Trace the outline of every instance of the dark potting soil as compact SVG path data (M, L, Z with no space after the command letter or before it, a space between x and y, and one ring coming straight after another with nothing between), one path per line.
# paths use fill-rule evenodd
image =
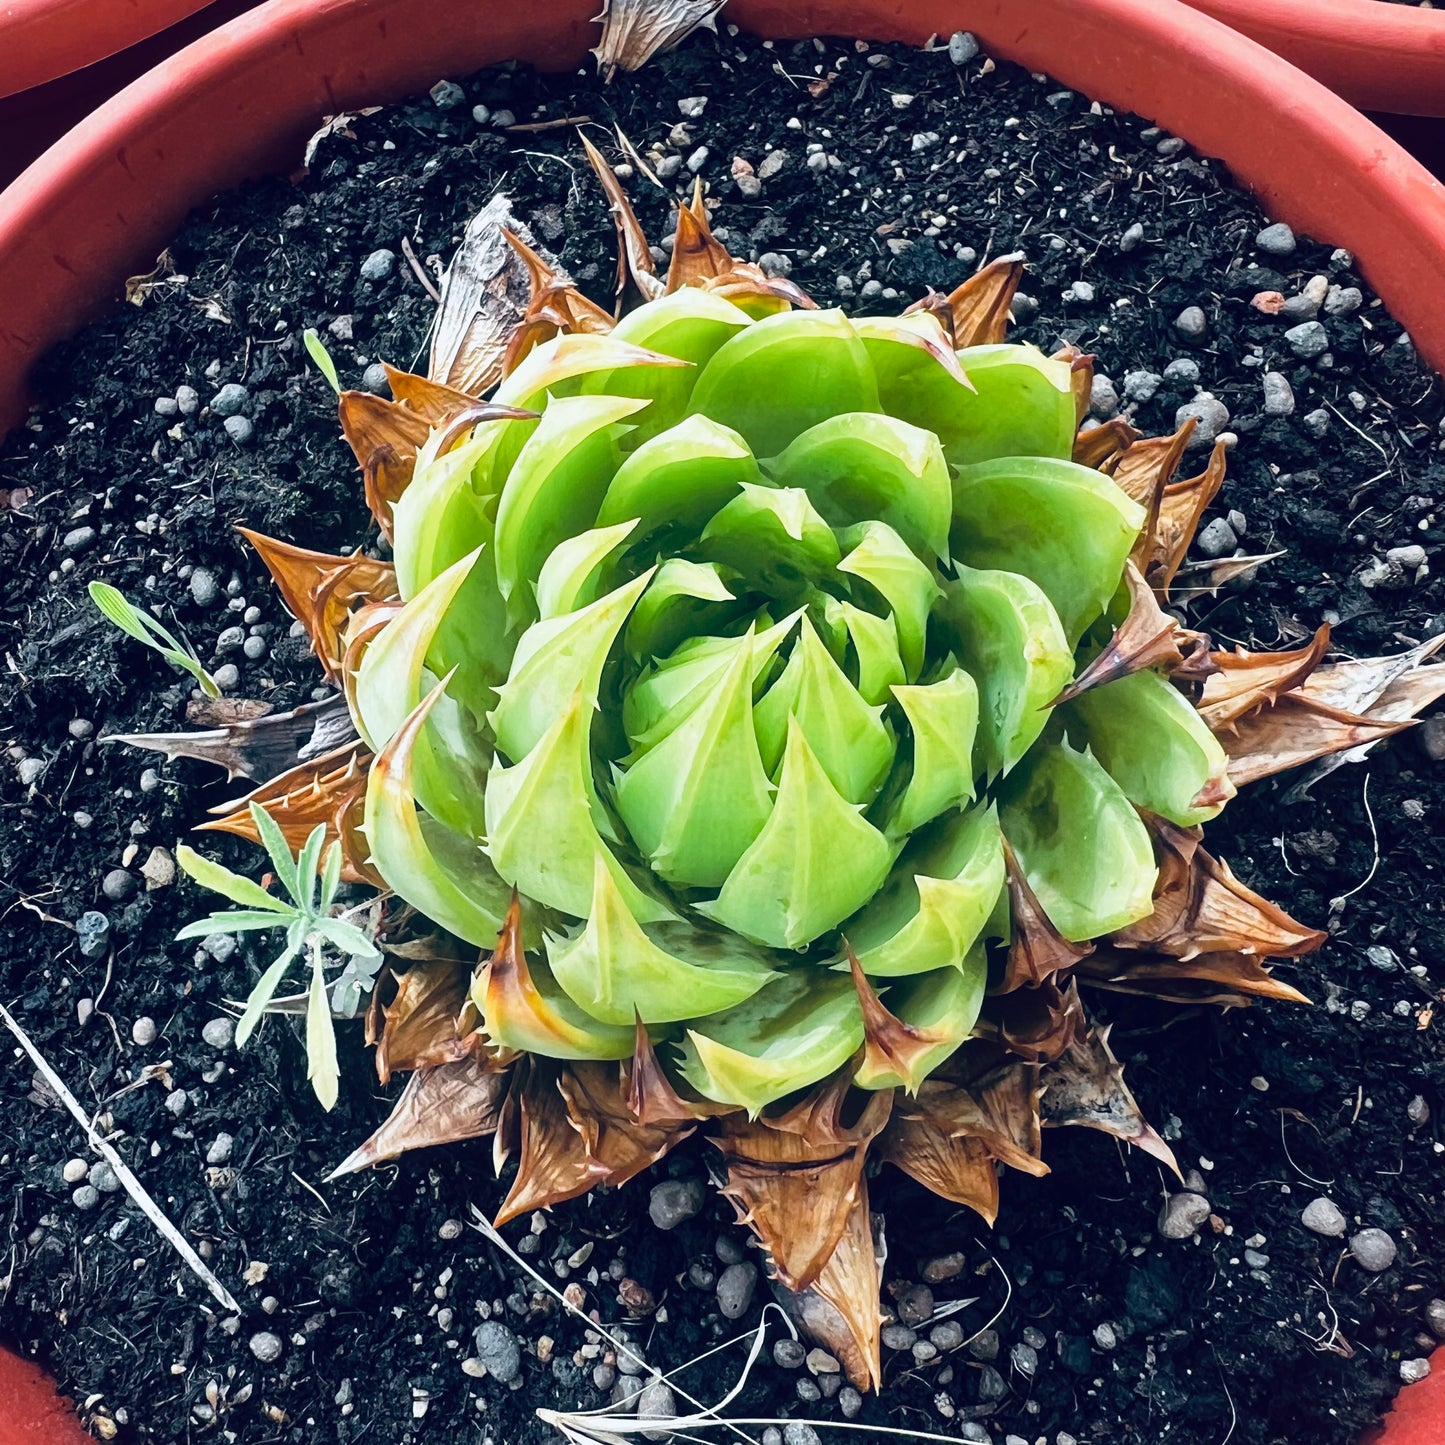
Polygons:
M570 128L499 129L587 115L601 143L614 120L679 192L695 170L724 204L715 219L732 250L786 269L822 303L888 310L1015 248L1031 258L1017 335L1049 347L1066 338L1099 355L1098 414L1124 400L1139 426L1162 433L1201 386L1230 412L1232 479L1216 511L1248 552L1282 552L1254 581L1191 608L1221 644L1292 645L1329 617L1342 653L1393 652L1440 629L1445 587L1418 562L1445 542L1440 390L1341 252L1303 239L1286 255L1258 249L1259 208L1181 142L1009 66L840 41L775 46L703 35L631 78L487 72L462 89L335 128L303 180L263 182L201 209L169 250L173 271L52 357L41 379L47 401L0 452L0 703L9 761L0 773L0 995L167 1212L244 1304L228 1319L103 1170L86 1187L61 1175L84 1142L17 1049L0 1072L0 1197L6 1198L0 1334L38 1356L124 1440L529 1442L553 1437L532 1410L601 1405L614 1384L610 1356L484 1239L456 1223L501 1201L486 1142L434 1151L328 1186L323 1177L388 1111L354 1026L344 1027L342 1103L328 1116L312 1100L294 1028L272 1019L243 1054L206 1042L202 1030L255 980L255 951L169 942L209 901L167 872L168 850L229 788L205 767L98 744L107 732L183 728L189 685L93 614L83 588L94 577L165 606L208 661L235 669L232 693L286 707L309 698L321 679L234 522L333 551L369 538L357 475L299 334L315 325L352 381L380 356L407 366L421 353L433 307L404 250L434 274L471 214L501 185L541 240L600 298L613 275L612 224ZM1008 1175L995 1233L886 1169L871 1194L887 1221L889 1290L933 1277L933 1302L970 1301L918 1341L890 1332L884 1394L861 1403L832 1376L763 1359L732 1414L868 1421L969 1439L1351 1445L1431 1343L1426 1306L1442 1287L1440 946L1442 739L1424 728L1329 776L1294 805L1271 783L1232 804L1210 839L1243 878L1333 937L1322 952L1280 970L1317 1002L1221 1014L1095 997L1140 1100L1210 1199L1214 1218L1183 1242L1155 1230L1167 1181L1152 1161L1084 1130L1050 1134L1047 1179ZM669 1233L651 1223L648 1178L506 1230L535 1266L611 1320L626 1319L619 1281L635 1280L658 1307L627 1325L653 1365L670 1368L758 1321L764 1285L736 1322L722 1317L715 1282L746 1240L716 1197ZM1397 1257L1378 1274L1300 1221L1316 1195L1391 1237ZM1285 337L1294 320L1250 307L1261 290L1298 297L1316 275L1339 289L1319 318L1326 351L1303 359ZM672 200L636 175L628 182L651 235L664 233ZM71 925L88 908L108 916L110 949L88 960ZM742 1361L735 1349L682 1380L710 1401ZM654 1174L701 1179L709 1150L690 1144ZM207 404L228 383L246 388L232 432ZM1265 416L1263 373L1282 374L1292 412ZM889 1306L911 1320L929 1305L917 1290ZM253 849L216 844L228 862L257 870ZM481 1323L492 1374L471 1374Z

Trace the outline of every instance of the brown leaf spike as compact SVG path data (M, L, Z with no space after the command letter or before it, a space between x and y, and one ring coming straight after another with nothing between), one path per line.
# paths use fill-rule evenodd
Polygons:
M941 316L956 348L960 350L975 346L1001 343L1006 336L1012 302L1023 275L1024 259L1021 254L1010 254L988 263L948 295L946 315ZM912 306L907 310L936 309L926 300Z
M468 970L460 961L444 956L414 962L404 973L395 976L396 992L391 1002L382 1006L382 1023L375 1056L378 1079L384 1087L394 1071L412 1072L428 1066L458 1062L472 1053L468 1044L459 1036L457 1022L468 991Z
M1358 715L1311 700L1298 692L1285 693L1277 702L1240 718L1218 735L1230 759L1228 776L1237 788L1329 755L1378 741L1414 725L1411 719L1390 720Z
M663 294L664 284L657 276L648 240L620 181L598 149L584 133L579 133L586 155L606 195L618 236L619 251L616 281L616 294L621 299L631 286L645 302Z
M1078 433L1074 444L1072 460L1081 465L1110 474L1141 434L1124 419L1118 417Z
M1012 939L1003 978L994 992L1005 993L1030 985L1036 986L1088 956L1094 945L1072 943L1062 937L1049 919L1031 888L1012 848L1006 839L1003 843L1012 923Z
M1145 506L1171 482L1197 425L1197 419L1191 417L1173 436L1136 439L1116 462L1111 473L1114 480L1133 500Z
M954 1036L947 1027L931 1030L916 1028L898 1019L886 1008L864 972L853 949L845 940L844 945L863 1018L865 1034L864 1071L874 1079L891 1076L901 1079L907 1093L916 1093L938 1046Z
M1328 623L1321 625L1308 645L1302 648L1278 652L1252 653L1241 647L1233 652L1220 651L1210 654L1217 670L1205 683L1198 707L1201 716L1214 732L1221 732L1252 711L1275 702L1282 695L1299 687L1319 666L1329 646L1330 629Z

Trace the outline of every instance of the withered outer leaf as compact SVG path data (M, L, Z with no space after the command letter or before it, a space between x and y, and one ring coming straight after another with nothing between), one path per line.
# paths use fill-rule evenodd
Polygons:
M1006 337L1012 302L1023 275L1024 256L1015 252L990 262L946 296L933 292L907 308L904 314L926 309L938 317L958 350L979 345L1001 343Z
M644 1126L683 1128L686 1133L696 1121L737 1111L733 1106L681 1095L658 1059L647 1029L639 1017L636 1023L634 1054L626 1073L626 1104L638 1123Z
M423 1068L412 1075L387 1120L327 1177L332 1180L398 1156L408 1150L458 1142L492 1133L498 1126L501 1103L508 1089L509 1076L487 1060L470 1055L457 1061Z
M1130 597L1130 611L1102 652L1053 701L1053 706L1061 705L1096 687L1152 666L1170 675L1190 662L1189 677L1198 678L1202 668L1210 667L1208 635L1184 627L1160 607L1156 596L1134 562L1127 561L1124 578Z
M804 1333L826 1348L841 1363L851 1382L861 1390L875 1390L881 1387L881 1314L878 1306L883 1264L869 1208L866 1181L861 1181L857 1198L849 1211L844 1228L835 1249L812 1286L799 1292L789 1291L778 1281L772 1286L780 1303Z
M1189 549L1202 516L1224 482L1227 464L1227 450L1223 441L1215 444L1206 468L1196 476L1164 485L1159 499L1157 515L1141 534L1131 556L1150 584L1166 600L1170 585Z
M1161 494L1163 487L1171 482L1197 425L1196 418L1189 418L1181 428L1171 436L1136 439L1116 461L1110 473L1117 484L1135 501L1146 507Z
M608 1187L619 1187L660 1159L694 1130L697 1119L666 1124L642 1123L630 1107L626 1077L617 1063L577 1062L563 1068L558 1084L573 1122L582 1137L585 1152L608 1169L604 1182Z
M1108 1045L1110 1026L1089 1030L1075 1040L1059 1059L1042 1070L1042 1123L1051 1127L1078 1125L1101 1130L1144 1150L1179 1175L1179 1168L1169 1145L1146 1122L1123 1078L1123 1071Z
M1002 994L1027 986L1038 986L1056 974L1071 967L1092 950L1092 943L1075 944L1064 939L1048 918L1028 882L1013 850L1005 838L1003 845L1010 902L1012 937L1003 978L992 992Z
M1236 952L1205 953L1186 959L1101 948L1079 966L1077 977L1092 986L1185 1004L1207 1004L1227 1007L1247 1006L1256 998L1309 1004L1308 997L1283 980L1270 973L1258 956Z
M1078 433L1075 440L1072 458L1076 463L1111 474L1120 461L1140 438L1141 434L1124 419L1116 417L1095 427Z
M318 822L326 827L326 844L340 842L344 880L383 889L386 883L369 864L369 849L361 832L370 752L358 738L315 759L300 763L240 798L210 808L214 820L200 825L198 831L226 832L260 845L261 839L250 812L251 803L259 804L275 820L292 852L297 854Z
M1083 1012L1072 977L1061 985L1058 974L1041 983L987 998L975 1031L982 1037L996 1039L1014 1055L1035 1062L1044 1062L1056 1058L1085 1026Z
M1265 957L1297 956L1320 947L1327 935L1305 927L1235 878L1226 864L1212 856L1200 845L1201 829L1185 829L1143 809L1141 815L1154 840L1160 871L1151 915L1112 935L1115 947L1143 950L1188 960L1202 954L1237 953Z
M901 1021L888 1010L864 973L854 950L845 939L844 944L863 1019L865 1038L863 1055L865 1064L876 1074L892 1074L907 1080L933 1048L951 1037L951 1030L945 1026L932 1030L918 1028Z
M1071 387L1075 403L1076 425L1081 425L1088 415L1091 399L1095 356L1084 352L1072 343L1067 343L1058 351L1054 353L1051 359L1068 363L1071 373Z
M1382 719L1358 715L1314 701L1296 691L1282 695L1275 703L1252 712L1217 734L1229 758L1228 776L1237 788L1326 756L1376 742L1414 725L1412 719Z
M508 342L501 373L508 376L536 346L560 333L580 333L605 334L613 329L616 321L612 314L588 299L513 231L503 228L503 236L527 269L531 298L525 313Z
M742 1113L724 1116L712 1141L726 1160L727 1178L720 1191L735 1205L740 1222L750 1228L769 1250L779 1279L790 1290L803 1290L817 1280L847 1228L849 1215L864 1196L862 1171L868 1146L886 1124L893 1099L892 1091L868 1092L855 1121L845 1124L845 1109L860 1102L844 1073L810 1091L801 1101L778 1115L750 1120Z
M615 290L620 302L630 287L645 301L654 299L664 293L664 283L657 276L650 245L623 186L598 149L584 133L579 133L586 155L606 195L618 236L619 251Z
M334 556L303 549L243 527L238 527L267 566L289 611L304 627L327 679L335 683L341 680L344 658L343 635L353 609L358 603L377 602L398 598L394 566L389 563L365 556L359 549L347 556Z
M460 960L444 957L416 960L403 974L392 973L396 992L390 1002L381 1004L382 1019L376 1044L375 1065L380 1082L387 1085L393 1071L413 1072L427 1066L459 1061L474 1053L470 1043L459 1035L458 1024L466 997L470 971ZM380 980L375 994L380 998Z
M1330 626L1321 624L1310 643L1301 648L1276 652L1251 652L1241 647L1234 652L1217 651L1210 654L1217 670L1206 680L1198 706L1201 717L1216 732L1221 732L1246 714L1275 701L1282 695L1299 687L1320 665L1329 646Z
M604 0L602 12L593 19L604 26L600 44L592 50L600 71L609 82L617 70L632 71L639 69L654 55L672 49L701 24L715 29L714 19L726 0Z

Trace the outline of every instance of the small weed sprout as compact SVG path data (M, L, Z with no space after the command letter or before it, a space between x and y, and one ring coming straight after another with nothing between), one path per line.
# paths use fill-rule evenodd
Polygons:
M209 698L220 698L220 687L201 663L193 648L186 642L178 638L158 620L126 599L115 587L100 581L91 581L87 588L93 603L107 620L131 637L158 652L166 661L190 674Z
M303 342L310 357L339 397L342 390L337 369L333 359L314 328L307 328L303 333Z
M177 934L177 941L210 935L284 928L285 944L249 996L235 1035L236 1047L244 1046L277 992L292 963L303 955L310 965L305 1037L309 1079L320 1102L329 1111L337 1102L339 1077L331 998L327 988L328 945L347 959L335 990L342 1012L353 1012L361 994L371 988L382 961L381 952L362 929L331 912L341 878L341 851L335 842L323 853L325 826L317 824L294 859L278 826L262 806L251 804L251 815L287 898L272 895L257 882L236 873L181 844L176 861L194 881L240 906L236 909L217 912L190 923Z

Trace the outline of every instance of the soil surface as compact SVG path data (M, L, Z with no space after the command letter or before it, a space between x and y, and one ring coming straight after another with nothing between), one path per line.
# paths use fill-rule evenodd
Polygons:
M607 1351L465 1221L501 1201L486 1143L440 1150L328 1186L323 1177L389 1110L354 1024L342 1028L342 1103L328 1116L313 1101L294 1028L275 1019L238 1055L212 1025L257 977L253 949L170 942L209 902L167 873L168 851L209 806L236 793L206 767L99 743L105 733L184 728L190 682L98 619L84 595L94 577L163 608L238 695L288 707L312 696L320 674L233 523L334 551L373 539L326 384L306 363L300 332L315 325L352 383L381 356L407 366L422 352L433 305L405 251L430 278L497 186L594 296L607 294L614 264L613 228L569 126L506 130L585 115L615 161L614 121L664 176L669 192L628 180L651 235L695 170L722 205L715 222L733 250L790 273L822 303L889 310L1012 249L1030 256L1017 336L1098 353L1097 413L1125 404L1140 427L1163 433L1201 387L1229 411L1233 476L1215 512L1247 552L1284 554L1190 613L1223 644L1292 645L1329 618L1344 654L1393 652L1442 628L1445 586L1428 568L1445 537L1440 388L1329 238L1258 247L1267 217L1212 164L1149 125L986 57L823 42L781 46L703 34L633 78L489 72L417 103L354 120L319 142L307 176L255 185L196 213L169 251L171 271L52 357L42 378L46 402L0 451L0 730L10 755L0 771L0 998L244 1308L227 1317L102 1168L78 1180L83 1137L17 1049L0 1072L0 1193L5 1209L0 1335L43 1360L102 1430L123 1441L529 1442L555 1438L532 1411L604 1404L617 1378ZM1221 1014L1096 999L1140 1101L1209 1198L1215 1219L1181 1242L1156 1230L1167 1182L1153 1162L1083 1130L1050 1135L1047 1179L1008 1176L995 1233L886 1170L871 1193L888 1224L887 1304L907 1319L926 1313L925 1265L935 1306L966 1303L885 1353L886 1392L867 1401L769 1346L732 1412L821 1423L844 1418L973 1440L1352 1445L1432 1344L1426 1308L1443 1283L1441 917L1445 738L1426 727L1323 779L1304 802L1267 783L1233 804L1209 837L1241 877L1333 937L1283 973L1317 1002ZM759 1321L763 1286L737 1321L723 1317L715 1284L727 1262L756 1257L718 1199L667 1233L651 1222L648 1178L505 1231L546 1278L579 1286L603 1320L625 1319L619 1281L643 1285L659 1308L627 1325L653 1365L670 1369ZM1347 1237L1366 1225L1389 1234L1395 1262L1372 1274L1351 1255ZM743 1361L737 1348L682 1378L711 1401ZM1322 1194L1344 1214L1346 1239L1311 1233L1300 1212ZM1285 337L1320 298L1333 285L1312 358ZM106 944L86 958L73 924L88 909L109 919ZM656 1174L700 1180L709 1150L690 1145ZM246 389L230 432L209 404L228 382ZM1293 410L1266 416L1264 372L1286 379ZM1292 298L1293 317L1251 307L1265 290ZM232 865L259 872L254 849L218 846Z

